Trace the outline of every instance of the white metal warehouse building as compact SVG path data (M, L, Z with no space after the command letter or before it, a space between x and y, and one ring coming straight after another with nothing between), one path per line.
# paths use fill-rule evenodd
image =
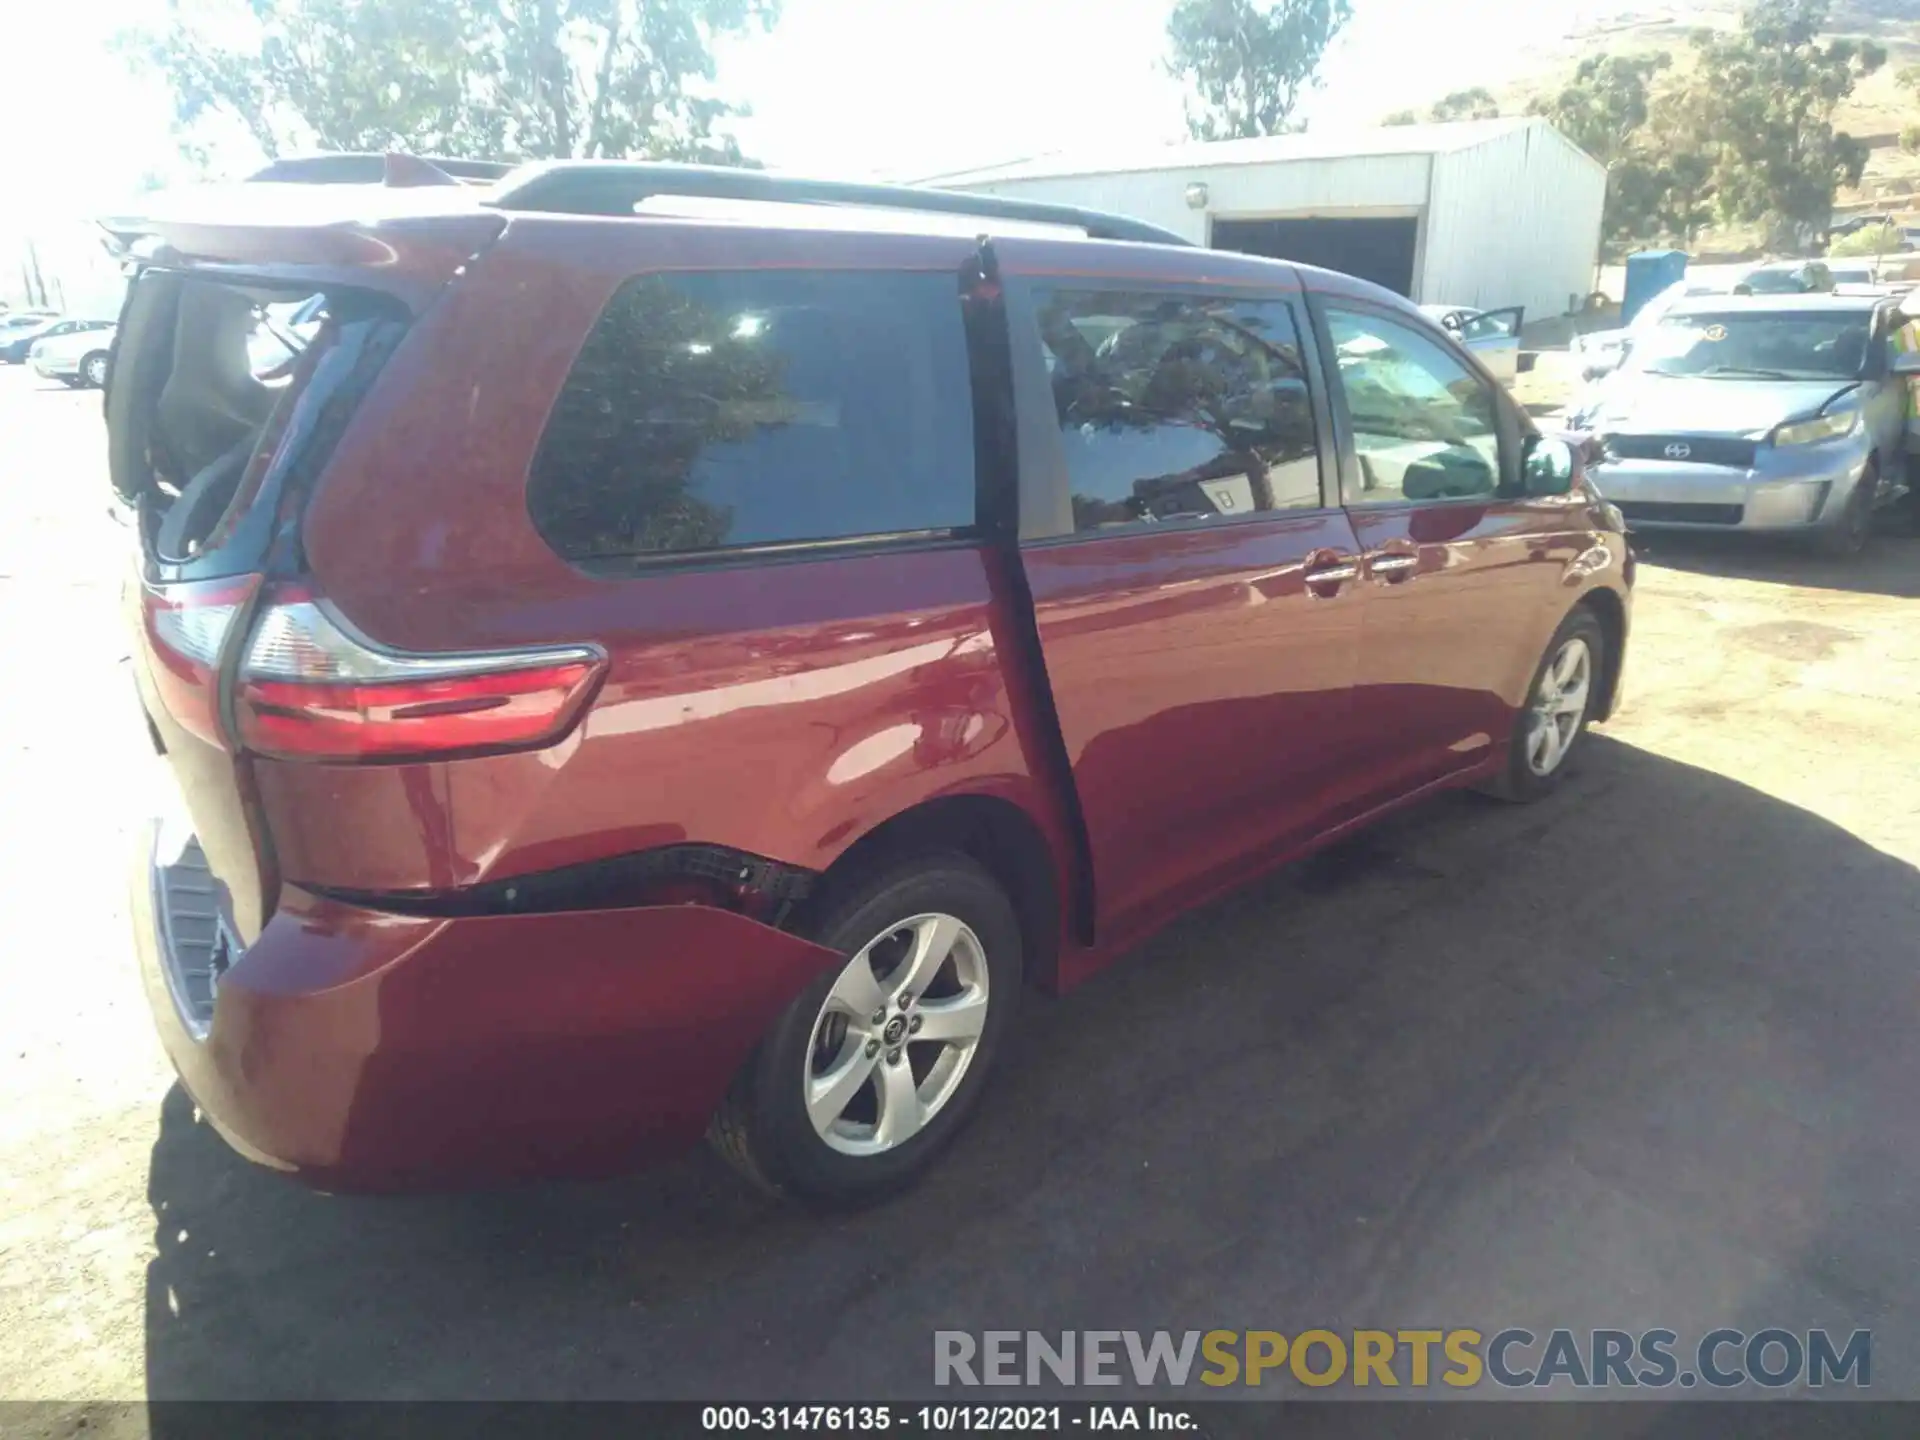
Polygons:
M1498 308L1523 304L1530 319L1564 314L1593 290L1606 179L1606 169L1540 117L1508 118L1191 144L1112 158L1052 156L924 179L921 184L1078 205L1127 215L1185 235L1196 243L1321 265L1372 279L1420 303Z

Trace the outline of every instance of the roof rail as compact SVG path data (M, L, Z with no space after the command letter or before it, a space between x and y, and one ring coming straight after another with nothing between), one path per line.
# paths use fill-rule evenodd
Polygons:
M1078 207L929 188L792 178L749 169L643 162L557 161L520 167L511 182L496 187L481 203L500 209L598 215L632 215L640 203L653 196L683 196L774 203L879 208L962 215L1075 228L1096 239L1188 246L1193 243L1175 233L1132 219Z
M422 167L430 167L455 181L473 184L491 184L519 167L510 162L376 153L337 153L277 159L259 171L246 177L249 182L271 182L321 184L395 184L391 160L399 163L406 178L398 180L400 184L434 183L422 177Z

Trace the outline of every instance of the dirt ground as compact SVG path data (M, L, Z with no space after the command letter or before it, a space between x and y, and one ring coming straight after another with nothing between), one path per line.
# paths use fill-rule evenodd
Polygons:
M820 1221L752 1199L705 1155L625 1181L467 1196L364 1200L323 1197L237 1160L195 1117L154 1043L132 964L123 897L129 836L162 782L136 721L115 604L129 537L106 516L99 401L6 369L0 380L0 1210L0 1397L65 1401L185 1397L906 1396L928 1392L934 1328L1462 1325L1873 1328L1875 1394L1920 1396L1920 1044L1920 964L1920 542L1881 538L1852 566L1769 548L1654 543L1646 551L1621 717L1590 742L1561 794L1532 809L1451 796L1189 919L1064 1002L1031 1004L978 1119L929 1185L871 1214Z

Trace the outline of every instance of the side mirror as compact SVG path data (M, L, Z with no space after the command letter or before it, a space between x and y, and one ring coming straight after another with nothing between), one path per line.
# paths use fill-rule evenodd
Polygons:
M1402 495L1408 500L1469 499L1478 496L1492 497L1497 491L1497 478L1493 469L1478 453L1466 446L1435 453L1406 467L1401 480Z
M1570 494L1578 467L1575 451L1566 441L1550 436L1537 435L1528 437L1522 463L1523 493L1529 497L1556 497Z

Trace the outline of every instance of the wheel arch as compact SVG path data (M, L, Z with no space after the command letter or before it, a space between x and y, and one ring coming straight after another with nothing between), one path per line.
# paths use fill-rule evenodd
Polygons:
M1620 596L1607 586L1598 586L1582 597L1574 609L1585 609L1592 613L1600 625L1606 644L1599 702L1592 713L1594 719L1604 721L1612 716L1615 707L1623 661L1627 624L1626 607Z
M1056 989L1063 934L1063 881L1055 851L1040 823L1024 807L1002 796L971 793L927 799L877 825L839 855L821 876L794 922L803 927L843 889L874 870L919 855L955 850L974 860L1005 888L1021 922L1027 981L1047 991Z

